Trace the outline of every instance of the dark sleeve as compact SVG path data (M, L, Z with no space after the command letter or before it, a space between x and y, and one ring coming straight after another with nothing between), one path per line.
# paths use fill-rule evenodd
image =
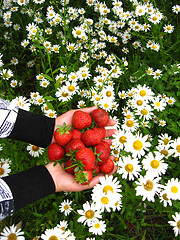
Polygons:
M9 187L11 191L13 196L14 204L15 211L24 207L41 199L54 193L55 193L55 185L53 180L49 172L46 167L41 165L42 166L36 166L28 170L2 178L5 181Z
M18 140L29 143L35 145L39 147L47 147L51 142L54 130L55 120L55 118L50 118L43 115L38 114L26 111L22 109L19 109L18 115L13 129L11 133L8 138Z

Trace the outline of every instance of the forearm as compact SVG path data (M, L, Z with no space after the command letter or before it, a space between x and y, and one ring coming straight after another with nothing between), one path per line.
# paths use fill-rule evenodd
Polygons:
M54 193L55 191L55 185L51 175L45 166L37 166L28 170L15 174L2 178L0 188L0 220L8 216L10 216L16 211L26 206Z

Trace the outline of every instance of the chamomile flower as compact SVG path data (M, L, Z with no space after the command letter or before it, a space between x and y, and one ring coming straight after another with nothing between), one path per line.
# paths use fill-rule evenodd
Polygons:
M7 162L1 161L0 159L0 178L3 177L8 176L11 171L10 164Z
M166 97L166 103L169 105L173 105L175 102L176 101L174 97Z
M176 5L172 7L172 11L177 14L180 12L180 5Z
M71 204L72 206L72 200L71 202L68 198L67 200L65 200L60 204L59 208L60 212L64 213L65 216L69 215L73 209L72 210Z
M65 231L66 230L68 226L68 222L64 220L63 220L59 222L59 225L58 223L56 227L62 230L63 231Z
M118 94L119 98L124 99L127 97L127 93L123 90L121 91L119 91Z
M10 85L13 89L14 88L18 85L18 81L13 79L12 81L11 79Z
M166 193L163 189L159 194L159 198L160 202L162 202L164 207L165 207L169 206L167 205L172 206L172 202L171 199L168 198Z
M50 81L46 79L44 79L39 82L39 83L41 87L46 88L47 88L50 83Z
M132 135L128 133L130 132L126 132L123 128L123 130L116 131L115 134L113 134L112 144L113 148L117 149L119 150L124 149L125 145L124 144L128 142L129 135L130 136Z
M137 120L135 119L124 119L123 122L122 127L121 125L122 129L123 129L127 131L133 132L136 131L136 130L139 126L139 124Z
M88 201L82 205L83 209L84 210L77 210L77 212L81 215L78 219L77 221L83 223L85 225L90 226L90 224L94 222L95 221L96 221L103 217L102 216L100 212L100 211L97 210L94 203L91 203L91 205Z
M163 145L168 145L166 146L172 145L170 144L174 141L170 138L172 137L170 136L166 133L159 135L158 138L158 144Z
M59 101L66 102L64 101L69 101L72 97L72 96L68 91L66 86L62 86L62 87L57 89L56 94L55 94Z
M139 163L138 159L134 158L132 160L131 156L123 156L121 161L120 159L118 162L118 168L117 173L118 173L123 176L121 177L124 179L128 179L129 181L134 180L134 176L136 178L140 175L141 167L139 164Z
M26 97L20 96L18 97L17 97L11 101L11 104L14 106L18 106L18 107L27 111L29 111L30 107L31 103L30 105L28 98L27 100Z
M170 24L167 24L169 25L165 25L164 28L163 26L164 32L171 33L174 31L174 26Z
M148 173L149 173L155 176L156 178L156 176L160 176L165 173L168 167L168 164L163 161L164 156L158 152L154 152L154 156L152 152L151 152L149 153L147 154L149 155L146 155L142 162L143 166L143 167L147 172Z
M161 179L160 177L156 178L154 176L147 174L144 176L140 176L138 180L135 182L137 186L135 189L136 190L136 194L137 196L141 196L144 198L141 200L145 201L146 200L154 202L155 200L155 194L157 194L161 191L162 185L159 184L160 179Z
M55 228L51 229L46 229L45 231L41 236L42 239L44 240L48 240L52 238L53 239L59 239L60 235L60 234L63 232L59 230L61 229Z
M125 144L125 151L130 152L131 152L133 157L136 158L136 157L141 158L142 155L143 157L148 149L149 151L149 147L151 146L150 142L146 141L148 140L148 135L142 136L142 134L140 133L135 134L137 135L132 135L130 139L129 137L129 141Z
M177 177L176 179L173 178L169 179L171 180L167 180L169 181L165 184L164 189L167 194L167 197L173 200L180 200L180 182Z
M0 239L3 240L12 239L21 240L25 240L25 237L23 236L24 234L24 232L21 232L21 229L17 229L17 228L14 224L8 228L7 225L3 230L3 231L0 236Z
M12 57L11 62L13 65L17 65L18 63L18 59L14 57Z
M90 232L93 234L98 235L102 235L106 230L106 226L105 221L99 220L100 221L93 222L90 227L89 229L89 233Z
M172 215L172 219L173 217L174 221L168 221L168 223L172 226L173 226L174 233L176 237L180 234L180 213L176 212L175 211L175 215Z
M140 119L143 118L143 120L147 120L147 121L151 119L152 119L152 118L154 115L152 107L150 105L146 105L141 107L139 107L136 111L135 109L135 114L139 116Z
M173 154L174 157L180 157L180 137L176 138L178 139L173 140L173 143L172 141L171 146L170 153Z
M0 151L4 150L3 149L2 145L0 143Z
M147 9L145 5L138 5L136 8L135 12L136 16L140 16L144 15L147 11Z
M161 100L160 96L156 96L152 101L152 105L155 110L159 111L163 111L165 108L167 104L166 103L165 99L162 98Z
M144 84L143 86L139 85L137 87L135 90L137 95L138 95L144 99L148 100L149 101L153 98L154 94L154 93L149 87Z
M163 154L163 157L167 158L172 155L172 152L170 150L170 145L164 145L160 144L156 146L157 152L158 150L161 154L162 156Z
M56 118L57 116L57 114L55 110L49 109L45 111L44 110L44 115L51 118Z
M44 148L36 146L36 145L29 144L27 147L28 148L26 148L30 155L34 157L38 157L43 154L44 150Z

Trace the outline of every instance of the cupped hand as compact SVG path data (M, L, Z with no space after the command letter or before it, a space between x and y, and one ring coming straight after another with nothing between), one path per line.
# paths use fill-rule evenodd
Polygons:
M46 165L46 167L51 175L55 185L55 191L58 192L64 191L67 192L77 192L93 188L96 184L100 182L100 177L104 176L104 174L103 173L99 173L97 176L93 177L89 184L87 185L79 185L79 183L73 181L75 180L75 179L73 175L65 171L65 170L58 162L54 167L54 163L52 162ZM109 174L107 175L111 175L115 173L117 169L117 168L115 165L113 171ZM113 159L113 156L110 156L111 159Z

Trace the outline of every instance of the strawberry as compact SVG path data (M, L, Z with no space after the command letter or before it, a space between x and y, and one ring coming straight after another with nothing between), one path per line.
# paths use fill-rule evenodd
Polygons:
M81 139L81 135L82 135L81 131L75 128L75 129L72 130L72 139Z
M80 130L90 126L92 122L92 118L91 118L90 114L87 113L80 110L78 110L74 112L72 120L72 123L75 128L80 129Z
M75 161L69 159L66 161L65 168L66 172L71 173L69 174L74 174L74 171L76 167L77 166L73 166L74 162Z
M89 183L92 179L93 178L93 174L92 170L83 170L85 171L80 171L75 174L75 181L79 183L79 185L85 185L89 184Z
M84 143L80 140L78 139L74 139L69 142L68 143L66 146L66 153L71 153L71 151L76 151L77 150L85 147Z
M109 120L109 116L106 110L102 109L97 109L95 110L91 113L91 114L94 120L98 127L102 128L103 127L107 126L107 124Z
M95 126L91 129L97 131L100 136L101 136L101 140L103 140L104 139L106 135L106 131L105 128L99 128Z
M107 174L111 173L114 167L114 163L112 159L108 158L108 160L104 163L101 164L100 167L101 172Z
M65 152L64 148L56 143L53 143L49 145L47 153L48 155L49 160L53 162L55 162L57 160L61 160L64 156Z
M100 171L100 166L98 165L94 165L96 166L92 169L93 173L98 174Z
M65 146L71 139L72 137L72 133L70 131L71 125L66 125L65 121L63 124L63 126L57 126L57 128L54 133L54 137L56 142L61 146Z
M81 139L87 147L94 146L100 143L101 141L101 137L98 133L98 132L92 129L89 129L85 131L82 135Z
M105 163L108 159L110 155L109 149L102 143L99 144L94 147L94 151L98 156L99 160L97 161L97 165L99 165Z
M94 152L89 148L85 147L86 148L82 148L78 150L75 156L76 160L81 161L84 166L84 170L90 170L94 168L95 167L95 163L96 159Z
M109 154L111 153L111 149L109 145L106 141L102 141L101 144L103 144L106 148L108 150Z

